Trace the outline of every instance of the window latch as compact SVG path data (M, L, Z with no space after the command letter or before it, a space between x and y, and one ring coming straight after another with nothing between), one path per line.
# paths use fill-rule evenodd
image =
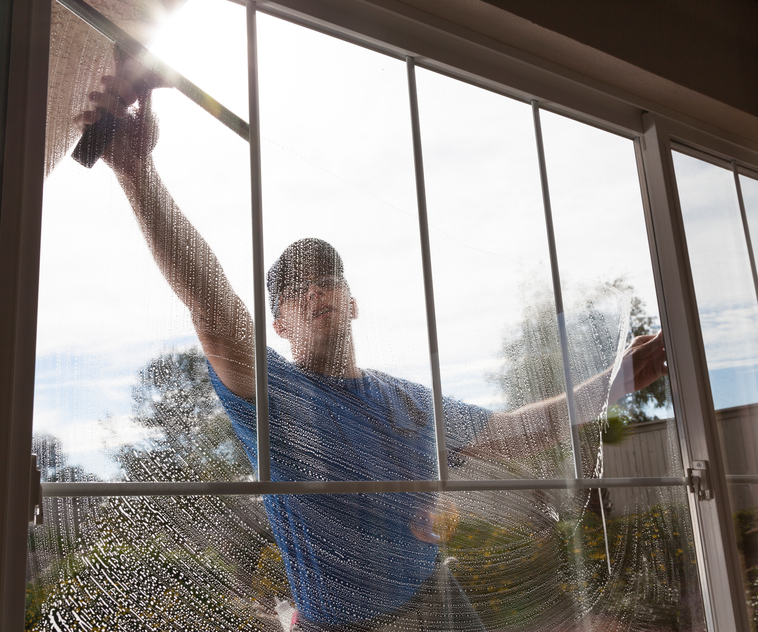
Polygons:
M691 493L696 494L698 500L712 500L713 494L710 481L708 465L708 461L700 460L696 460L692 462L692 467L687 469L688 488Z
M32 453L30 464L29 510L29 524L42 525L43 519L41 493L41 473L37 466L37 456Z

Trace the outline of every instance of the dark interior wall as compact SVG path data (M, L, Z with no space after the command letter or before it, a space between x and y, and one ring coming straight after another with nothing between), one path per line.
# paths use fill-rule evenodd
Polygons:
M571 2L564 0L483 0L488 3L542 27L629 63L651 73L758 117L758 0L580 0Z
M8 89L8 78L10 63L10 32L13 2L10 0L0 2L0 197L2 194L2 177L4 160L4 151L3 151L5 140L5 124L7 107Z
M0 2L0 200L2 196L2 187L4 164L5 128L8 94L8 79L10 64L10 30L13 1ZM0 414L0 566L0 626L3 619L2 615L5 590L5 571L6 567L5 550L7 513L6 500L10 477L8 469L8 447L10 443L10 427L4 423L4 410ZM5 377L4 367L0 365L0 379ZM0 389L4 392L2 383ZM1 300L6 300L4 295Z

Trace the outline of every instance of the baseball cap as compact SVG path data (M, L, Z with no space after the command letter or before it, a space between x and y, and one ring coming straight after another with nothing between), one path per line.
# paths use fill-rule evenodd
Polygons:
M344 266L340 256L333 246L323 240L315 238L305 238L297 241L289 245L271 267L267 274L267 285L270 307L274 317L278 317L279 301L284 289L288 286L300 283L305 280L328 276L344 278Z

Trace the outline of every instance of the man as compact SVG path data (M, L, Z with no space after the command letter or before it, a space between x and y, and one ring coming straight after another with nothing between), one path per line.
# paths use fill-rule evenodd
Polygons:
M291 344L293 363L268 350L272 480L425 480L437 477L430 391L418 385L357 366L352 331L359 307L351 294L340 255L326 242L309 238L288 246L268 273L267 282L275 332ZM438 561L438 536L433 523L434 496L419 494L266 495L264 502L305 630L483 629L446 567ZM103 78L104 91L89 95L96 110L80 115L80 124L93 124L106 110L124 121L105 157L120 180L156 262L175 293L188 308L210 366L211 379L252 462L256 466L254 344L252 319L244 304L231 287L216 256L179 210L156 172L150 155L156 140L149 113L149 89L156 84L129 59L119 61L117 74ZM507 454L519 442L525 445L524 428L531 428L530 447L549 440L552 420L562 417L566 400L560 397L507 413L495 413L447 399L443 406L450 460L458 454ZM610 386L612 402L631 390L645 387L667 371L661 335L637 338L626 351L620 378ZM603 405L595 393L605 393L611 370L576 388L584 419L592 419ZM127 108L137 102L140 109L130 115Z

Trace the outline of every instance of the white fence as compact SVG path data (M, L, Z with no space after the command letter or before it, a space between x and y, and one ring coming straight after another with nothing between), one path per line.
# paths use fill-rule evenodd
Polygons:
M604 477L680 476L684 474L679 456L676 425L674 419L668 419L629 426L629 437L622 443L604 446ZM745 474L758 475L758 404L718 410L716 414L721 441L724 448L727 474ZM619 515L626 509L631 512L642 511L654 505L671 498L671 490L651 488L620 488L607 491L613 504L612 515ZM729 485L733 512L758 505L758 485Z

